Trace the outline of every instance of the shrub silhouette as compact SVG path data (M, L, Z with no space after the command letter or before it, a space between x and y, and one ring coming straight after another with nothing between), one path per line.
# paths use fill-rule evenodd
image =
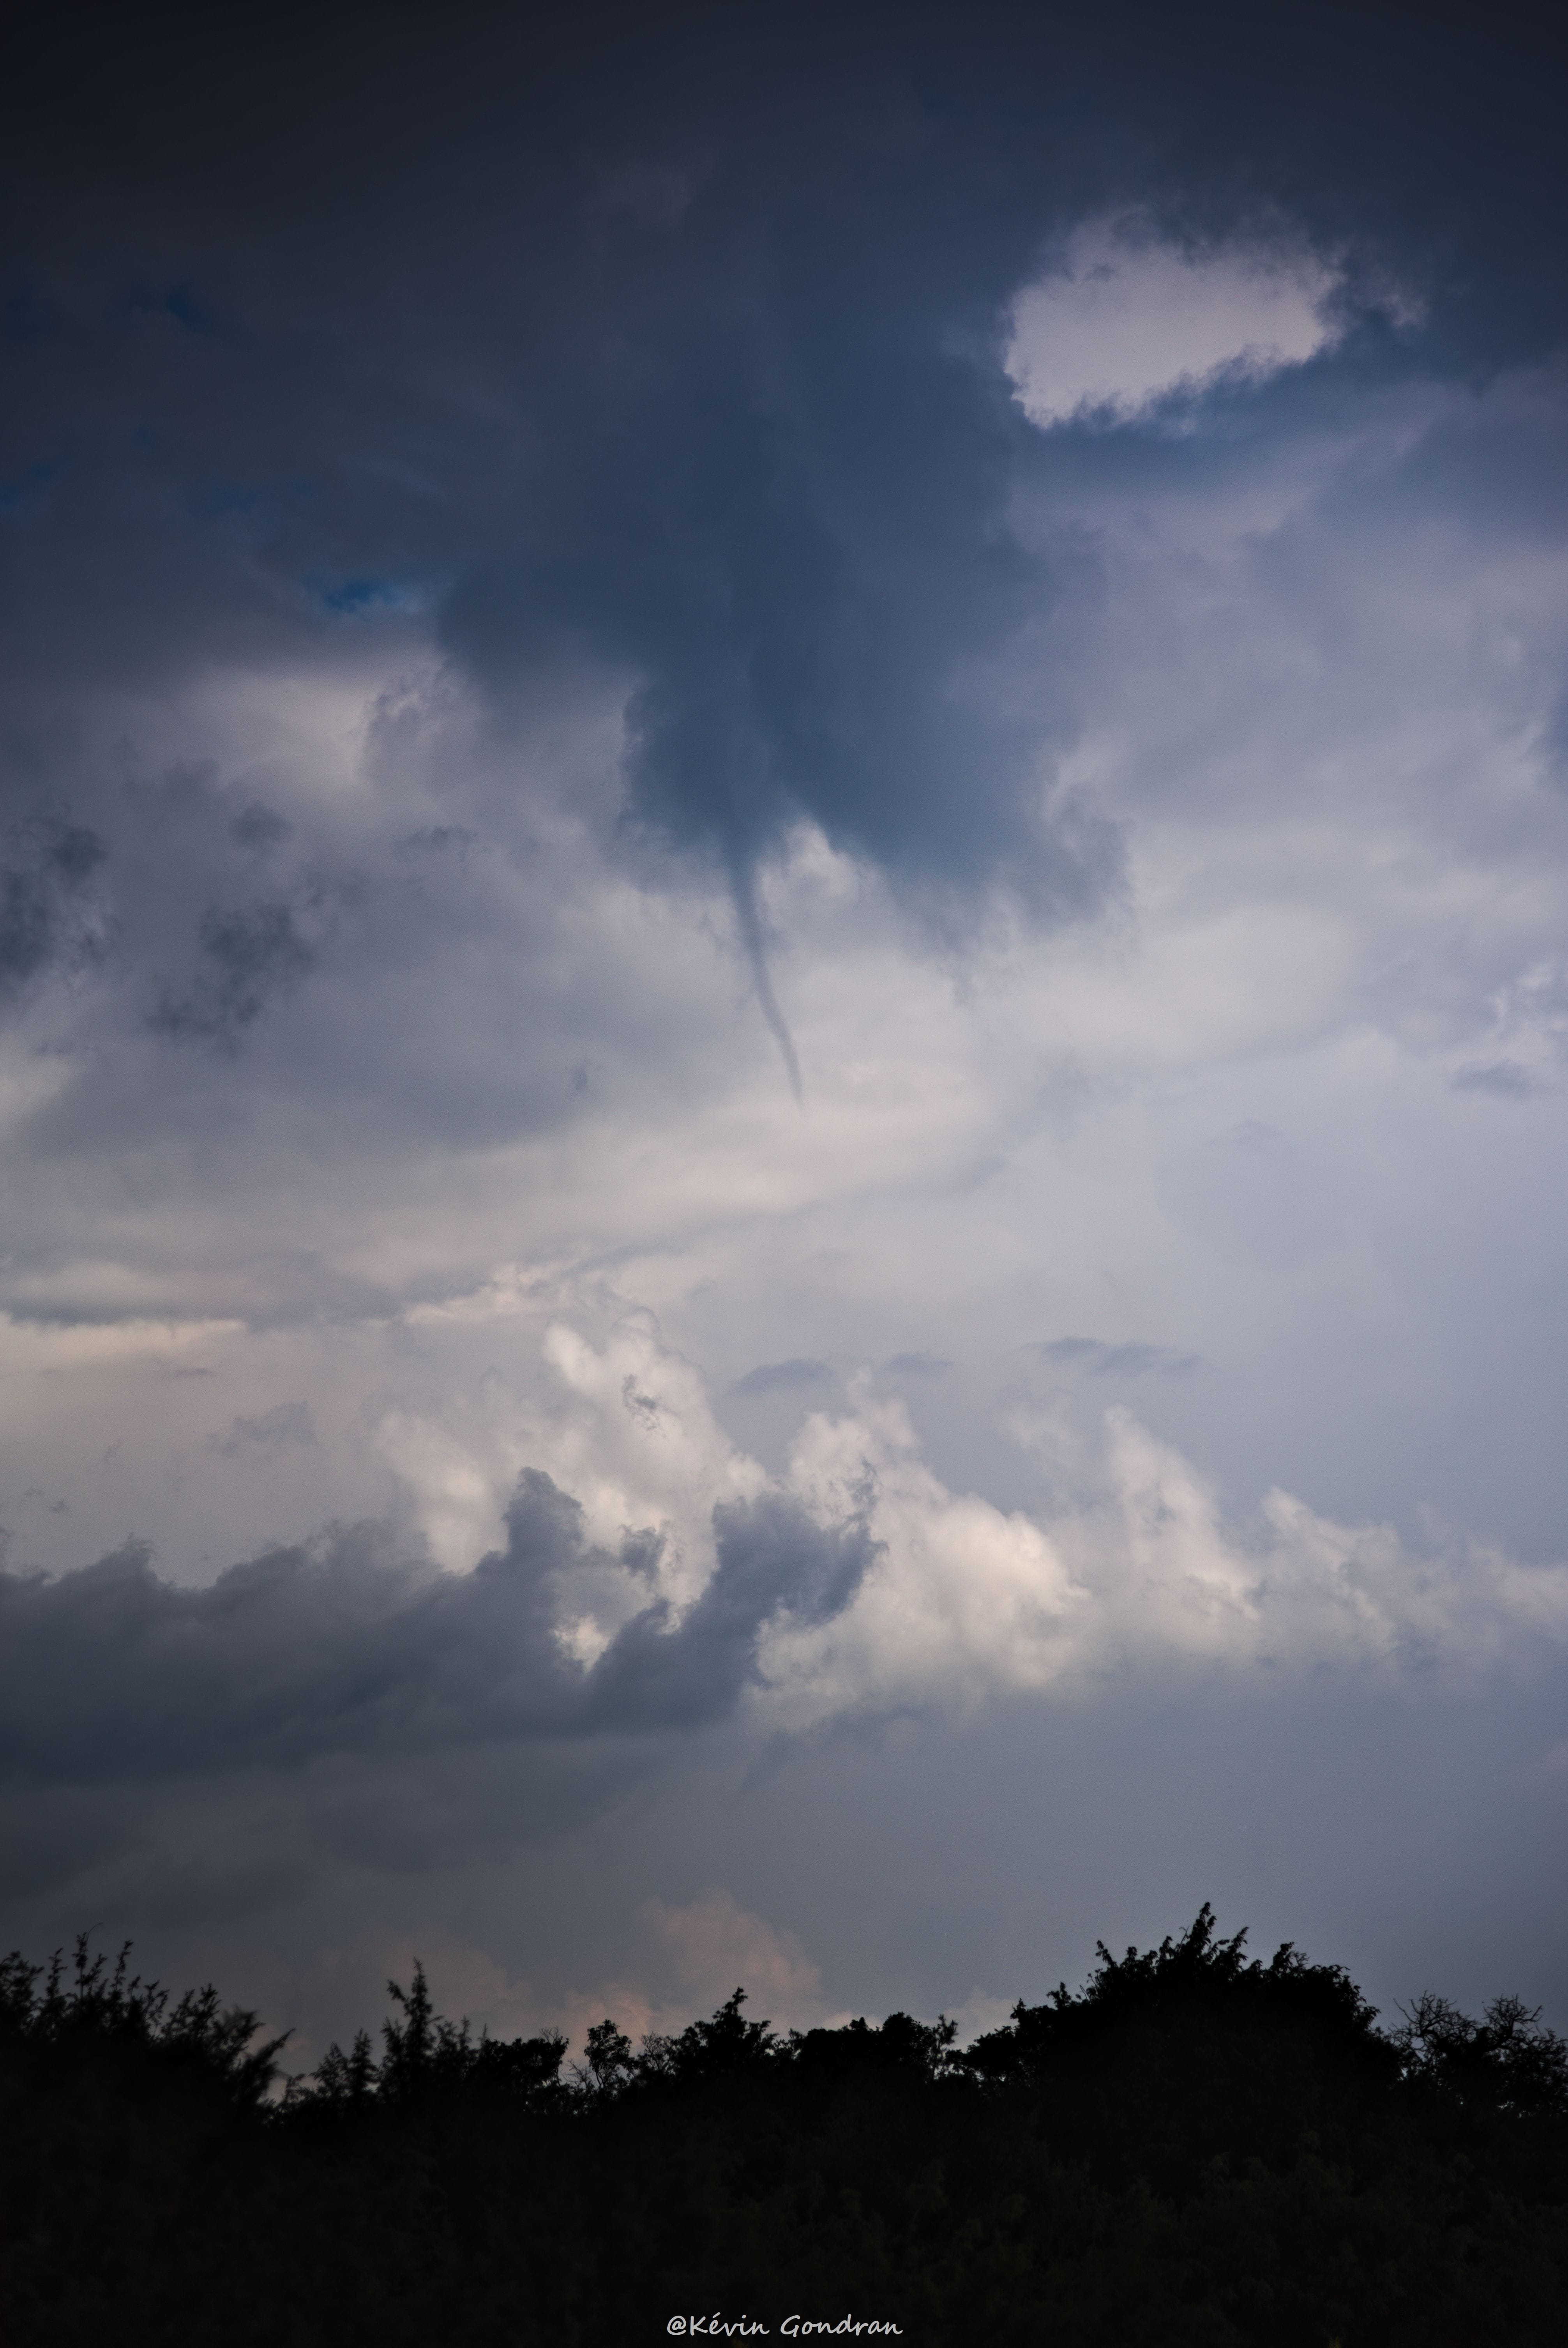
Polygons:
M589 2348L661 2337L671 2312L747 2314L775 2331L784 2314L880 2316L910 2340L1119 2348L1145 2341L1217 2348L1555 2347L1568 2300L1568 2047L1516 1999L1496 1999L1478 2021L1428 1993L1387 2030L1342 1967L1309 1962L1288 1944L1263 1962L1204 1908L1185 1932L1099 1962L1081 1991L1060 1987L963 2051L950 2024L902 2015L780 2034L735 1992L711 2015L638 2045L608 2017L570 2067L559 2033L500 2042L437 2013L422 1967L390 1993L378 2041L364 2030L277 2092L283 2044L209 1987L177 1999L78 1943L70 1962L0 1964L0 2338L17 2348L86 2348L86 2343L442 2343Z

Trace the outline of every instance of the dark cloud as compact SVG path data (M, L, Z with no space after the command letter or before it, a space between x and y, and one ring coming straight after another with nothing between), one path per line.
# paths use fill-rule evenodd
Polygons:
M733 1395L755 1398L774 1393L800 1391L820 1386L832 1377L829 1365L816 1358L798 1357L759 1365L736 1381L731 1390Z
M585 1715L590 1723L622 1727L682 1727L724 1717L756 1673L755 1647L759 1626L783 1612L807 1624L826 1620L848 1604L877 1548L859 1523L825 1530L812 1524L794 1502L774 1497L715 1510L719 1567L698 1601L672 1632L668 1607L661 1601L627 1626L595 1667Z
M538 1471L525 1472L507 1512L507 1544L465 1576L436 1573L393 1552L374 1528L337 1533L231 1568L207 1588L185 1589L162 1581L136 1545L57 1580L0 1576L0 1780L15 1787L131 1785L259 1770L291 1770L331 1759L386 1762L494 1744L647 1735L722 1722L753 1675L759 1631L779 1613L817 1623L847 1604L875 1550L861 1526L823 1530L791 1502L774 1497L716 1510L717 1569L702 1595L678 1622L661 1599L631 1619L590 1668L571 1660L554 1632L560 1578L601 1558L586 1544L579 1506ZM621 1562L646 1573L651 1535L630 1535Z
M1343 367L1356 380L1432 366L1471 378L1547 350L1563 328L1547 230L1558 138L1526 34L1443 20L1415 60L1375 10L1322 14L1309 40L1219 7L1195 21L1127 5L1102 12L798 10L721 23L702 8L646 21L592 8L555 27L497 7L458 7L434 38L415 11L232 12L198 45L159 18L79 8L41 15L12 88L13 199L5 655L34 745L109 839L122 789L64 718L84 689L155 691L214 665L329 663L351 629L426 630L515 717L593 678L625 701L620 833L694 858L729 889L761 1000L788 1061L793 1046L769 981L757 870L800 817L881 869L953 939L999 886L1044 921L1091 913L1119 885L1118 830L1055 780L1079 724L1074 633L1098 577L1083 531L1020 530L1031 492L1083 461L1024 422L1000 366L1007 303L1065 226L1106 203L1141 203L1181 238L1278 221L1350 258ZM192 839L156 886L115 839L121 975L166 1042L237 1045L322 963L295 901L235 890L214 839ZM26 974L56 950L63 874L29 866L7 887L8 971ZM324 826L320 809L282 814L244 785L221 836L253 860ZM436 901L404 910L409 952L461 953L467 932ZM1378 303L1390 269L1423 291L1430 323L1398 338ZM1146 454L1124 433L1094 458L1135 485ZM470 808L414 834L429 846L467 845ZM162 957L171 938L193 942L194 971L171 979ZM487 817L502 835L526 822L498 785ZM1441 158L1470 156L1462 198Z
M452 592L443 620L445 641L500 688L575 654L631 680L626 777L629 817L678 846L713 853L742 891L753 864L801 817L917 885L964 886L1003 873L1026 900L1056 913L1095 902L1117 865L1111 829L1069 806L1045 813L1050 716L1007 691L998 672L1039 624L1052 582L1006 529L1007 483L1026 427L991 354L968 355L944 345L936 319L906 316L845 265L827 222L812 220L770 270L780 282L766 306L735 279L720 190L708 221L700 198L684 232L710 254L644 263L668 280L669 303L637 314L632 354L624 338L569 378L569 408L549 418L550 470L519 548L472 566Z
M234 817L231 829L234 839L245 847L263 850L282 844L291 834L292 827L287 820L261 803L253 801Z
M199 933L200 960L197 977L182 994L166 994L153 1015L153 1026L169 1035L198 1038L231 1046L280 994L297 985L313 965L314 952L301 933L293 907L275 901L227 911L210 910L202 919Z
M886 1374L897 1377L930 1378L941 1375L951 1370L954 1365L948 1359L919 1351L900 1353L889 1358L880 1365Z
M53 965L91 954L98 944L87 901L87 886L108 853L101 838L85 826L57 819L24 826L9 842L5 862L0 862L0 999L17 994Z

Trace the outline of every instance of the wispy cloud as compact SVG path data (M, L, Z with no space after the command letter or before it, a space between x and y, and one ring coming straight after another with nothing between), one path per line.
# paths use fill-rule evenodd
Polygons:
M1094 1376L1133 1379L1153 1373L1167 1376L1184 1375L1199 1366L1198 1355L1139 1341L1107 1342L1076 1335L1040 1342L1030 1349L1043 1361L1063 1369L1080 1371Z

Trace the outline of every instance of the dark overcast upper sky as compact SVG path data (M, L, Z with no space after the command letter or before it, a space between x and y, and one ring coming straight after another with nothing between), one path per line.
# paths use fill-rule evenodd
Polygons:
M526 9L29 9L4 67L0 692L0 1940L36 1948L98 1925L181 1980L208 1971L318 2045L418 1951L445 2002L499 2028L682 2018L743 1980L778 2023L905 2004L978 2026L1113 1943L1219 1913L1350 1964L1378 1998L1517 1990L1568 2017L1563 1837L1568 1808L1568 169L1558 45L1526 12L1467 6Z

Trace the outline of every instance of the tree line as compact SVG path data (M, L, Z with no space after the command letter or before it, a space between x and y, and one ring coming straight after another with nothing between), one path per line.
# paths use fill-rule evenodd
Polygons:
M79 1941L71 1961L0 1962L0 2338L18 2348L77 2348L91 2343L452 2343L452 2348L596 2347L666 2337L673 2319L731 2336L811 2336L810 2326L877 2325L933 2348L977 2341L1074 2348L1464 2348L1558 2343L1568 2306L1568 2044L1516 1998L1497 1998L1478 2019L1428 1993L1386 2028L1343 1967L1310 1962L1288 1943L1263 1962L1203 1910L1187 1931L1117 1958L1102 1946L1087 1983L1015 2008L1009 2024L960 2049L953 2024L907 2016L783 2034L747 2014L743 1989L679 2033L631 2040L607 2017L574 2062L559 2032L503 2041L436 2013L423 1970L396 1984L377 2038L363 2030L306 2075L287 2075L285 2044L209 1987L175 1998Z

